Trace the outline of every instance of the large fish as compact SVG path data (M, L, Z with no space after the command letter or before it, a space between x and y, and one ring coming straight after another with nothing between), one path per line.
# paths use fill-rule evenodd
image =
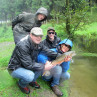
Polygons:
M59 65L64 62L64 58L68 56L72 57L76 55L75 51L69 51L65 53L64 53L56 58L56 59L51 62L52 65L56 66L58 64ZM50 75L50 71L44 71L43 76L46 75L44 76L49 76Z

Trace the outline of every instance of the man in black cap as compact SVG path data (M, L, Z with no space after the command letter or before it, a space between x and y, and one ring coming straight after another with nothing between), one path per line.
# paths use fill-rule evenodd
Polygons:
M46 39L45 38L42 42L45 46L49 48L49 49L56 48L56 47L61 40L60 38L56 36L56 33L54 28L53 27L49 27L47 30L47 34Z
M12 25L13 33L15 44L17 44L20 40L21 39L27 35L30 34L30 30L34 27L40 27L41 26L41 22L46 20L48 15L48 12L46 8L42 7L38 9L36 13L37 14L35 14L24 12L21 14L20 14L12 21Z

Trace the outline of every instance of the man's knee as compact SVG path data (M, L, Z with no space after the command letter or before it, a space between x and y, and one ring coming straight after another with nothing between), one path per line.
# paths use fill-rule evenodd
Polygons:
M53 72L57 74L61 74L62 72L62 67L60 66L55 66L52 70Z
M71 79L70 78L70 73L66 72L64 73L62 73L61 78L65 80Z
M25 78L26 81L28 82L32 82L34 78L35 74L33 72L29 72Z

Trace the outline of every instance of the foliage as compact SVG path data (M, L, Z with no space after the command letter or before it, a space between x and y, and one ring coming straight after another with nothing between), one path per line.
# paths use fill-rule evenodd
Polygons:
M60 24L61 23L65 23L66 21L66 27L64 27L64 29L66 28L66 31L65 31L68 35L71 34L72 34L72 37L74 33L73 32L73 28L78 24L81 19L83 23L80 24L83 24L79 26L82 26L87 23L88 19L87 16L89 15L85 16L84 16L88 9L91 11L92 14L92 9L93 9L92 7L95 7L96 3L95 1L91 3L93 5L91 6L90 5L90 1L86 0L59 0L61 1L55 0L14 0L16 1L12 0L1 0L0 3L1 4L0 8L1 16L0 14L1 20L8 20L8 19L12 20L15 16L24 11L31 12L35 13L37 9L41 7L42 6L48 9L50 16L49 18L51 18L53 22L56 21L56 23ZM67 3L68 1L68 5L67 7ZM90 0L92 1L94 0ZM11 10L8 10L9 9Z
M96 40L97 36L97 23L96 22L88 25L85 25L85 26L81 28L82 29L77 31L76 30L75 35L85 36L83 37L90 39L94 39L95 38Z
M93 57L97 57L97 54L95 53L83 53L82 56L86 56Z
M61 1L55 0L0 0L0 14L1 12L0 16L1 20L5 20L9 19L12 20L15 16L23 11L34 12L40 7L42 6L48 9L50 13L50 15L56 17L60 17L59 14L61 14L61 13L65 15L66 11L65 13L66 9L66 0L59 0ZM76 10L78 9L80 10L85 9L86 6L89 6L89 4L88 0L69 0L70 5L70 9L72 10ZM94 1L93 3L92 1L92 6L95 6L96 5L96 1ZM56 13L53 13L54 10ZM9 9L11 10L8 10Z

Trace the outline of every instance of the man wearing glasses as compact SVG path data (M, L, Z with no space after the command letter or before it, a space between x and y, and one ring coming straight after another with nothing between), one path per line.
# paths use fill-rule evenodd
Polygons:
M52 48L56 48L56 47L61 40L60 38L56 36L56 33L54 28L53 27L49 27L47 31L47 33L46 40L45 38L42 42L44 45L50 49Z
M42 39L43 34L42 29L38 27L35 27L31 29L30 34L31 35L28 35L20 40L16 45L10 60L8 66L8 70L9 72L13 78L17 78L19 79L18 83L18 87L19 87L21 91L27 94L31 93L30 92L30 90L27 86L29 85L36 88L40 88L40 86L36 81L39 76L44 71L42 70L47 70L51 69L52 65L51 66L51 62L47 62L45 65L41 63L38 63L36 60L39 52L40 53L42 51L46 53L47 56L52 58L56 58L58 54L57 52L52 51L45 46L40 43Z

